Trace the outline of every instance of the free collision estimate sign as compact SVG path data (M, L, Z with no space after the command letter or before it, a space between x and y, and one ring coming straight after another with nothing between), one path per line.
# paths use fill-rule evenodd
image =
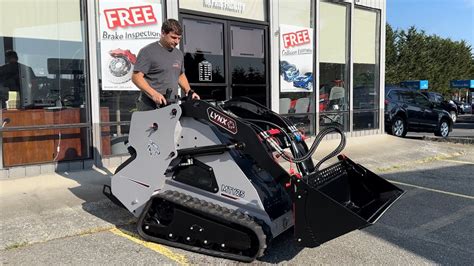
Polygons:
M307 29L299 31L286 33L282 35L284 47L287 48L293 47L310 43L311 41L309 34L309 31Z
M313 74L313 54L314 32L312 28L281 24L280 29L280 92L312 92ZM292 75L292 79L287 78L288 73Z

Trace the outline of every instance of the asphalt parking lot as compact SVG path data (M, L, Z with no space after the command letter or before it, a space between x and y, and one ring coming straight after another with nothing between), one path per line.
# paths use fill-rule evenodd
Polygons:
M325 264L336 265L387 264L391 265L422 264L440 264L471 265L474 260L474 190L473 182L474 164L474 146L470 145L397 138L391 136L348 138L349 144L345 154L405 190L406 194L373 226L347 234L316 248L299 248L294 243L291 230L273 240L265 255L252 264L291 264L300 265ZM15 180L1 180L0 207L2 214L0 220L2 235L0 242L0 263L16 265L23 264L136 264L236 264L237 262L202 255L143 241L136 234L134 219L128 212L115 206L100 194L101 186L111 173L105 170L88 171L64 173L49 177L35 177L42 182L33 183L27 178ZM321 147L323 154L333 141L328 141L328 147Z

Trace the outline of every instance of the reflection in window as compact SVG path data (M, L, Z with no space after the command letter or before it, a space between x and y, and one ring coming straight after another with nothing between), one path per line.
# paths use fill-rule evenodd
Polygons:
M320 48L320 81L319 96L320 126L324 127L326 124L336 122L342 124L345 130L349 130L349 85L347 81L348 73L349 69L346 63L348 60L348 41L349 31L347 25L347 19L349 12L348 5L325 2L320 2L320 38L319 42Z
M122 123L108 127L102 127L102 154L106 156L113 154L124 154L128 153L122 141L127 140L129 132L129 123L132 114L136 109L136 101L139 95L139 91L120 91L102 90L101 88L100 99L100 119L102 123L113 122L119 122Z
M224 68L223 30L223 24L214 22L189 19L183 19L183 42L185 58L185 68L187 77L190 83L225 83Z
M348 91L347 92L344 80L346 80L345 73L345 64L337 64L321 63L320 66L321 69L320 74L320 111L324 112L337 111L345 111L349 110L349 106Z
M320 117L320 125L323 126L330 123L338 123L344 126L345 130L348 130L349 118L348 114L349 106L349 94L344 81L346 80L345 73L346 73L345 64L336 64L320 63L321 72L320 73L320 87L319 91L320 95L319 105Z
M292 122L296 124L297 128L306 134L314 134L315 108L314 100L315 96L314 92L280 92L279 107L279 113L288 117ZM313 13L315 1L305 0L279 0L279 20L280 24L309 28L314 28L313 21L314 15ZM290 84L298 88L305 88L309 90L313 90L313 84L316 84L312 69L303 70L301 74L296 66L292 65L280 58L280 68L281 82L292 80ZM296 77L301 81L296 84L292 82ZM314 58L314 54L308 56ZM282 84L279 85L281 89Z
M223 39L224 35L223 30L224 25L220 23L202 20L184 18L183 21L183 40L184 64L186 76L192 87L200 96L203 99L225 100L226 96L225 78L224 47Z
M8 121L4 126L9 127L42 126L37 130L8 131L2 134L2 148L4 164L6 166L78 159L90 157L90 129L86 126L77 124L88 122L85 74L85 58L83 32L84 26L81 13L83 1L77 0L51 1L26 0L24 1L0 1L1 38L0 51L0 101L2 117ZM60 126L54 129L48 127L52 125ZM67 124L68 128L59 127Z
M314 134L314 110L315 106L314 104L313 93L309 92L289 92L287 93L280 93L279 108L279 113L288 117L296 126L299 130L305 134L310 135Z
M353 83L353 104L354 112L353 117L354 121L353 126L354 130L373 129L379 127L379 102L380 92L379 79L379 36L379 16L377 12L365 9L355 8L354 15L354 48Z
M353 106L354 110L375 109L378 105L378 89L374 88L375 80L375 65L371 64L354 64L354 94L353 99L354 103Z
M240 26L231 26L230 29L231 38L230 40L231 50L230 69L232 86L232 97L246 96L255 100L264 105L267 105L266 88L266 80L264 50L265 52L264 42L265 38L263 29L252 28ZM251 42L244 42L240 40L254 40Z
M184 59L185 63L184 64L187 78L190 83L225 83L224 72L224 60L223 56L217 56L198 52L196 53L185 53ZM209 71L209 75L205 74Z
M255 58L237 57L232 57L231 62L230 70L232 75L232 97L246 96L251 98L255 100L264 105L266 105L266 89L265 66L264 59Z
M233 57L231 61L231 67L230 67L232 75L232 83L237 84L265 84L266 79L265 78L265 63L264 59L253 58L243 57Z
M2 107L12 109L35 109L47 107L79 107L85 104L84 54L83 47L83 43L79 42L5 37L4 41L9 43L9 39L16 44L5 52L5 64L0 67L0 86L2 86ZM59 47L60 51L52 50L51 47ZM9 99L9 97L14 97L14 99Z

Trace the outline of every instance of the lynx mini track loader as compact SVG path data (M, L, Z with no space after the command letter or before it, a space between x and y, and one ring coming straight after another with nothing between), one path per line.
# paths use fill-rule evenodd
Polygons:
M339 153L345 146L344 134L338 126L329 127L321 131L309 149L301 134L287 118L280 116L249 98L236 98L220 104L214 104L199 100L190 100L151 111L132 113L128 150L132 156L118 168L111 181L111 186L104 186L104 192L110 199L126 208L138 218L138 232L144 239L209 255L249 262L263 255L268 243L286 230L293 228L296 242L305 247L314 247L349 232L372 224L402 195L403 191L362 166L339 154L338 162L324 169L319 169L323 162ZM338 148L315 165L311 157L324 135L332 132L341 133L341 142ZM275 155L296 164L296 171L286 171L275 159Z

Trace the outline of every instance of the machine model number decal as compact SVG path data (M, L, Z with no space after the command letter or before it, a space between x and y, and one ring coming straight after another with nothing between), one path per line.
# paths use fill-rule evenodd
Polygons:
M242 198L246 197L245 196L245 191L239 189L223 184L221 187L221 191L230 195L236 196Z
M235 120L224 114L210 107L207 109L207 113L210 121L211 121L215 124L223 128L233 134L237 134L237 124Z

